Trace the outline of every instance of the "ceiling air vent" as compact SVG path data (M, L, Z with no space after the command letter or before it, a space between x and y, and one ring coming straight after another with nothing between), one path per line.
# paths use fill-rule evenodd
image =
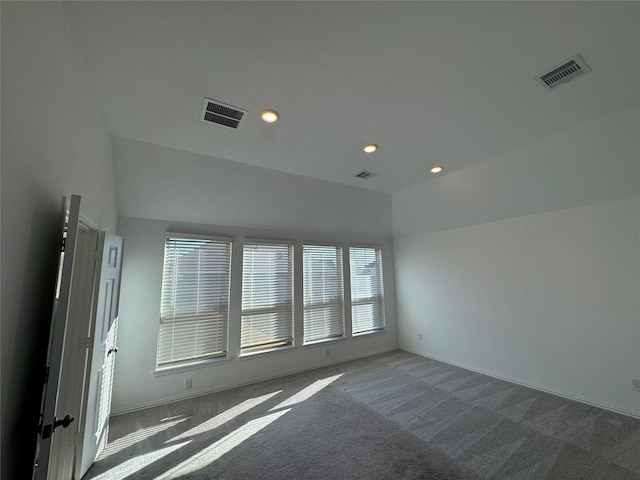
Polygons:
M356 177L362 179L369 179L377 175L378 174L370 171L368 171L364 170L354 175L354 177Z
M579 54L573 57L566 62L535 78L547 89L551 90L587 72L592 70Z
M205 98L201 118L205 122L217 124L234 129L238 129L247 111L223 103L212 99Z

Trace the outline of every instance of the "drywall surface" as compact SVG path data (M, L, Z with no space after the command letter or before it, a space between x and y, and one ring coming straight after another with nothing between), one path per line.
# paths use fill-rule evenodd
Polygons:
M119 413L218 390L395 349L397 345L392 247L390 238L365 235L307 232L301 229L293 231L240 228L121 217L119 221L119 234L125 238L125 251L119 313L118 351L114 379L112 413ZM347 247L350 243L382 246L383 250L386 332L306 346L301 346L301 332L302 320L299 305L295 307L294 334L297 345L284 351L239 358L240 331L241 277L237 274L240 270L242 255L242 242L243 238L268 238L295 241L298 256L303 241L336 242ZM173 232L222 236L233 238L229 341L229 360L155 376L157 340L159 321L165 232ZM184 387L186 378L191 378L193 387L186 391ZM298 278L294 287L299 293L303 287Z
M43 376L45 364L62 224L63 195L78 194L82 196L82 210L105 230L116 231L117 219L114 173L109 136L96 109L86 73L61 4L56 3L2 2L2 66L2 152L1 192L2 218L2 346L2 478L31 478Z
M119 346L113 390L113 412L118 413L333 363L397 348L391 231L391 195L298 176L122 138L112 137L120 215L119 232L126 240L120 305ZM234 314L233 305L240 306L241 287L232 281L229 338L230 361L166 375L154 375L156 355L164 240L166 231L234 237L235 258L240 258L242 239L246 237L294 240L300 246L302 241L317 241L378 245L383 246L387 332L312 346L298 346L285 352L239 358L239 306ZM295 321L296 337L300 345L301 318L297 316ZM193 389L184 390L184 378L192 378Z
M113 137L113 146L120 217L166 219L209 224L340 233L346 232L391 237L391 195L290 174L118 137Z
M393 195L393 236L399 237L482 223L637 196L640 189L640 108L637 103L627 109L590 122L491 159L460 170L449 172L445 164L445 173L423 184L403 190Z
M640 240L639 235L640 199L636 197L437 232L394 238L400 348L559 393L640 417L640 394L631 389L631 378L637 378L640 370Z

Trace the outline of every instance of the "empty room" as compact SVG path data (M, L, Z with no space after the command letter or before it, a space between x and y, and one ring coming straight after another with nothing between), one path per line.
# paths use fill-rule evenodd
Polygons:
M1 1L1 476L8 479L271 479L640 479L640 2L221 1L29 2Z

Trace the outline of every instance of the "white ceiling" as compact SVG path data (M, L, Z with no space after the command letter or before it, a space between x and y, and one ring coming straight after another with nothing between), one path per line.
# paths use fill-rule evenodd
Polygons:
M433 178L427 171L430 166L443 163L446 174L640 103L640 3L584 2L81 2L65 4L108 126L113 135L306 176L392 193ZM580 52L593 71L549 93L533 77ZM204 96L248 110L249 116L237 131L199 121ZM281 121L274 125L263 124L258 111L268 107L280 111ZM352 175L364 168L380 174L370 180L359 180ZM370 141L381 145L374 155L363 154L362 146Z

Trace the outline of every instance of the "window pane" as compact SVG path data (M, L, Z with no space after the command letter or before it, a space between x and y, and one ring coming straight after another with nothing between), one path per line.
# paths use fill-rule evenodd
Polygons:
M293 344L293 244L274 244L254 242L244 244L243 257L242 308L241 329L241 352L246 353Z
M381 249L377 248L357 247L350 247L350 269L352 312L352 331L354 335L376 331L383 330L385 326L384 315L384 306L383 283Z
M335 338L344 337L344 304L343 283L342 248L334 246L304 245L303 251L304 267L304 343Z
M211 239L167 236L165 246L165 250L157 360L159 366L226 354L229 293L231 242Z

